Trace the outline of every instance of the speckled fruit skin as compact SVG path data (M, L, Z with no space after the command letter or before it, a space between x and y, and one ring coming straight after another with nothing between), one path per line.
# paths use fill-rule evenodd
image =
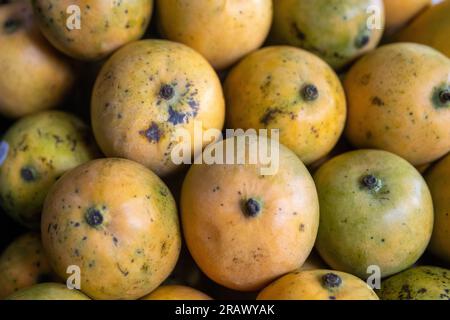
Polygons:
M178 285L166 285L158 288L150 294L142 298L141 300L212 300L212 298L202 292L192 288L186 286Z
M342 68L358 57L375 48L380 41L384 28L384 8L382 0L278 0L274 2L274 18L270 38L272 43L290 45L300 47L312 52L321 57L337 70ZM376 5L380 12L380 28L368 29L367 24L373 13L367 9Z
M225 110L223 94L220 82L214 70L204 58L185 45L163 40L143 40L126 46L113 55L103 67L96 82L93 93L91 113L94 132L98 143L106 155L127 158L138 162L153 170L158 175L166 175L175 171L179 167L172 161L171 152L177 140L176 133L178 129L185 129L194 137L194 120L198 121L204 130L214 128L221 130L224 122Z
M418 266L410 269L396 275L382 282L382 286L379 295L382 300L450 300L450 270L432 266Z
M14 219L25 226L32 228L39 228L42 205L49 189L55 181L65 172L98 156L97 148L89 128L78 118L70 114L59 111L42 111L42 112L24 117L11 126L0 141L2 148L0 158L4 159L0 164L0 206Z
M41 228L44 248L55 271L60 277L67 278L66 268L70 265L80 266L81 276L81 289L89 296L96 299L137 299L151 292L170 274L178 258L181 242L176 205L168 188L156 175L138 163L123 159L113 158L91 161L65 174L54 186L46 199L43 211Z
M391 34L401 28L417 15L428 6L431 5L432 0L407 0L409 1L401 0L384 0L385 11L386 17L386 33Z
M127 43L141 38L146 30L151 18L153 7L153 0L32 0L35 14L42 32L51 43L62 52L74 58L89 61L103 58ZM72 13L66 13L70 5L77 5L80 9L80 29L70 30L67 26L67 22L73 22Z
M331 270L325 270L298 271L290 273L277 280L261 291L256 300L380 300L375 292L362 280L350 274ZM327 285L325 279L330 274L340 279L340 284Z
M252 291L262 288L276 278L301 266L308 256L313 246L317 234L319 209L314 183L308 171L295 154L282 145L278 145L279 149L279 168L276 174L263 176L260 170L263 166L260 162L251 165L247 160L245 164L194 164L190 169L183 183L181 203L183 230L188 248L197 264L207 276L216 282L228 288L240 291ZM246 208L250 201L255 201L260 205L257 214L250 215ZM214 147L218 150L223 150L227 142L234 137L220 142ZM250 141L246 140L246 156L248 160Z
M430 189L433 199L435 220L433 232L429 248L432 253L444 260L450 265L450 182L450 154L449 154L434 166L426 175L426 180Z
M52 108L58 105L72 86L74 79L74 73L69 63L41 36L33 19L31 7L27 2L21 1L13 4L5 4L0 7L0 102L0 115L11 118L18 118L39 111Z
M41 243L40 235L36 233L27 233L15 239L2 253L0 257L0 300L19 290L33 285L51 278L51 269Z
M441 52L450 58L450 44L448 40L448 36L450 33L450 1L447 0L430 8L414 20L409 26L404 29L396 36L395 40L400 41L421 43L422 44L430 46Z
M199 0L195 1L187 0L158 0L157 4L158 20L161 32L166 39L186 44L199 52L211 63L214 68L222 70L230 66L247 54L261 46L269 33L273 13L271 0L249 0L245 1L237 0Z
M280 142L296 153L305 164L310 164L329 153L337 142L344 128L346 116L346 104L344 91L340 81L334 71L324 62L319 58L308 52L297 48L285 46L266 47L249 55L236 66L230 73L225 82L225 94L227 106L227 126L231 128L280 129ZM316 90L305 96L305 88L312 88Z
M381 149L396 153L410 162L414 165L420 165L431 162L445 155L450 149L450 74L450 59L433 49L422 45L409 43L400 43L383 46L362 58L352 67L346 77L344 85L347 94L348 108L348 118L346 130L346 136L355 147Z
M406 161L391 153L378 150L358 150L338 156L324 164L316 173L314 177L319 196L320 210L320 225L316 243L316 247L324 261L334 269L350 273L361 278L368 278L367 268L372 265L379 266L382 278L404 270L414 264L426 249L430 238L433 226L433 208L430 192L420 173ZM375 177L377 181L370 181L369 176Z
M68 289L66 285L61 284L57 283L42 283L21 290L7 297L6 300L91 300L87 296L78 290L74 290Z

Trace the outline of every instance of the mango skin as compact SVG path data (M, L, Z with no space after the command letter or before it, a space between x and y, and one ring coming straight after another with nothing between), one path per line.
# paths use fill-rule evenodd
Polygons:
M169 40L183 43L191 47L203 55L212 65L215 69L222 70L232 65L241 58L262 45L269 32L272 20L272 0L249 0L245 1L237 0L202 0L198 1L184 0L158 0L158 22L162 35Z
M166 285L158 288L150 294L140 299L143 300L212 300L212 298L202 292L192 288L186 286L176 285Z
M39 233L26 233L13 241L3 252L0 257L0 300L19 290L31 286L51 277L52 272L46 256L43 249Z
M308 52L297 48L285 46L275 46L262 49L251 54L245 58L231 71L226 80L224 88L227 106L227 127L238 129L270 129L280 129L280 142L295 152L306 165L310 164L328 154L336 144L343 131L346 118L346 104L344 91L340 81L334 71L324 62L319 58ZM318 98L312 101L307 101L302 96L302 89L308 85L314 85L318 91Z
M61 284L57 283L42 283L21 290L7 297L6 300L89 300L91 299L78 290L74 290L68 289L66 285Z
M0 204L7 214L24 226L35 229L39 229L41 211L44 200L51 186L63 173L98 156L98 150L88 127L78 118L70 114L59 111L43 111L38 113L30 115L19 120L10 127L3 137L1 142L3 146L8 145L7 150L1 156L7 156L0 164Z
M315 173L314 178L318 192L320 207L320 222L316 245L316 249L327 264L334 269L350 273L364 279L368 277L367 268L372 265L379 266L383 278L406 269L415 263L424 252L429 242L433 226L433 207L430 192L420 173L406 161L391 153L378 150L358 150L338 156L327 162ZM369 189L363 185L362 179L368 175L374 175L380 182L379 188Z
M310 174L296 155L284 146L276 144L279 149L279 169L274 175L261 176L260 168L266 167L259 162L253 165L247 160L245 164L196 164L192 165L183 183L181 199L181 213L184 235L189 250L196 263L209 278L225 287L239 291L254 291L260 289L281 275L301 267L311 251L315 240L318 226L319 212L316 190ZM257 199L262 210L255 216L249 217L243 208L243 204L250 199ZM224 150L227 143L233 140L237 144L237 137L231 137L214 145L215 150ZM247 139L245 153L248 160L250 142Z
M450 300L450 270L432 266L418 266L420 267L415 267L393 276L390 278L382 282L382 286L379 295L382 300Z
M34 11L40 28L45 37L58 49L64 53L76 59L89 61L102 59L125 44L138 39L142 37L150 21L153 9L153 0L67 0L32 0ZM67 26L67 22L74 22L70 14L65 12L70 5L77 5L80 9L80 29L70 30Z
M385 11L386 17L386 34L392 34L404 26L415 17L423 10L428 6L430 6L432 1L430 0L407 0L409 1L401 0L384 0Z
M275 44L282 44L300 47L317 54L335 69L341 69L360 56L376 47L381 39L384 28L384 6L382 0L278 0L274 2L274 19L270 35L271 42ZM367 22L374 13L367 11L370 6L377 6L380 13L380 26L371 30L367 27Z
M430 189L433 198L435 219L433 232L429 248L432 253L445 261L450 265L450 197L450 187L449 183L450 179L450 154L443 159L430 169L426 176L426 180Z
M450 33L450 1L445 1L433 6L420 15L408 26L400 32L395 38L396 41L407 42L414 42L430 46L441 52L450 58L450 44L448 40L448 36Z
M71 265L79 266L81 273L81 289L89 296L96 299L137 299L151 292L163 282L174 268L180 251L181 241L176 205L168 188L155 174L141 165L125 159L111 158L91 161L70 171L56 182L45 201L42 217L41 229L44 249L55 272L62 278L67 278L66 268Z
M333 270L319 269L320 270L298 271L290 273L282 277L271 284L259 293L257 300L380 300L375 292L362 280L350 274ZM342 282L339 286L332 288L327 288L323 283L322 277L330 273L339 276Z
M197 120L203 130L213 128L222 130L225 114L225 106L221 84L214 70L204 58L192 49L182 44L163 40L143 40L129 44L114 54L103 67L97 79L93 92L91 107L91 112L94 134L101 149L108 156L126 158L143 164L162 177L178 170L180 166L172 161L171 153L178 140L177 133L184 128L193 138L194 134L194 124ZM168 99L162 97L161 92L164 86L170 86L173 96ZM191 149L193 154L198 151L193 145Z
M67 60L55 50L51 46L39 32L33 16L31 7L25 0L10 4L5 4L0 7L0 88L0 115L10 118L18 118L39 111L54 108L62 101L74 83L75 77L73 69ZM9 27L4 26L7 21L18 23Z
M438 93L445 90L450 91L450 60L438 51L426 46L410 43L398 43L381 47L360 59L349 71L344 82L344 87L347 95L348 107L348 119L345 133L351 144L358 148L370 148L381 149L395 153L417 166L431 162L445 155L450 149L450 100L446 103L439 103Z

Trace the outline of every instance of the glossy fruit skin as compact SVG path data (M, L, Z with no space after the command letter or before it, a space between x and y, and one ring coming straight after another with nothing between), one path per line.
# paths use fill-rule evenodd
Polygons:
M183 43L191 47L200 53L211 63L214 68L221 70L227 68L252 51L258 49L263 43L269 32L272 20L272 0L249 0L245 1L237 0L199 0L195 1L185 0L159 0L157 3L159 28L164 37L170 40Z
M431 236L433 225L433 208L430 192L422 176L406 161L391 153L378 150L359 150L343 154L334 158L323 165L314 176L319 196L320 210L320 225L316 243L317 250L326 263L334 269L350 273L364 279L369 276L368 267L374 265L379 266L382 278L397 273L413 265L424 252ZM376 180L366 178L373 176Z
M410 0L406 1L402 0L384 0L385 11L386 17L386 33L391 34L398 30L410 21L429 5L431 4L431 0Z
M88 296L77 290L68 289L66 285L58 283L41 283L21 290L7 297L6 300L90 300Z
M295 271L284 276L277 280L261 291L256 300L380 300L375 292L362 280L350 274L333 270L319 269L320 270L300 271ZM333 286L325 286L323 278L330 274L339 278L341 282L337 285Z
M112 158L95 160L78 167L64 175L54 186L46 199L43 211L41 228L44 247L53 268L62 279L67 277L66 268L71 265L79 266L81 273L81 289L89 296L96 299L137 299L147 294L159 286L170 273L175 265L178 258L181 243L178 218L175 202L169 190L157 176L141 165L125 159Z
M358 148L370 148L381 149L395 153L409 161L414 165L422 165L433 161L445 155L450 149L450 98L446 102L441 102L440 94L450 96L450 59L433 49L422 45L410 43L398 43L381 47L362 58L353 66L347 75L344 84L347 95L348 107L348 118L346 130L346 136L353 145Z
M434 215L435 219L432 237L429 248L431 252L448 263L450 266L450 197L450 187L449 183L450 179L450 154L443 159L430 169L426 176L426 180L430 189L432 195L434 207Z
M247 160L244 164L196 164L192 165L183 183L181 205L183 230L188 248L197 264L207 276L216 282L228 288L240 291L252 291L260 289L278 277L300 267L308 256L313 246L317 231L319 214L317 195L313 181L305 167L295 154L282 145L275 145L279 148L279 167L276 174L261 176L262 163L252 164ZM223 150L229 140L238 143L236 136L215 144L215 150ZM259 207L252 215L248 213L249 205L257 202ZM246 140L245 154L248 158L250 141ZM267 141L262 138L260 146Z
M40 28L45 37L58 49L64 53L76 59L89 61L102 59L127 43L141 38L145 32L150 21L153 9L153 0L94 0L33 0L34 11ZM80 10L80 30L74 27L71 31L67 26L68 21L73 24L72 13L66 13L70 5L77 5Z
M10 118L18 118L39 111L56 107L63 99L71 88L75 78L73 70L69 63L55 50L51 46L39 32L33 18L31 6L26 2L21 1L16 3L1 5L0 10L0 71L0 115Z
M382 282L382 286L379 295L382 300L450 300L450 270L432 266L420 266L409 269L390 278Z
M89 128L78 118L68 113L57 111L44 111L30 115L19 120L10 127L1 140L2 148L0 156L1 160L0 167L0 205L10 216L23 225L31 228L38 229L40 224L40 217L43 203L48 191L55 181L65 172L98 156L98 151Z
M165 285L158 288L150 294L142 298L141 300L213 300L209 296L195 289L186 286L178 285Z
M257 129L280 129L280 142L296 153L305 164L310 164L324 156L335 146L344 128L346 116L346 106L345 95L341 84L335 72L324 62L319 58L308 52L297 48L285 46L274 46L265 48L251 54L242 60L230 73L225 82L225 94L227 106L227 124L228 128Z
M0 257L0 300L19 290L33 285L51 278L51 269L42 247L40 235L36 233L26 233L13 241L2 253Z
M316 54L326 61L335 69L341 69L355 59L376 47L380 41L384 28L384 8L382 0L319 0L312 1L307 0L276 0L274 4L274 19L270 36L272 42L278 44L284 44L303 48ZM367 24L373 13L367 10L376 5L380 14L379 28L368 29Z
M107 156L123 157L141 163L159 175L166 175L175 171L180 167L171 160L171 152L175 145L177 130L186 129L193 136L195 121L199 121L204 130L212 128L221 130L224 122L225 108L221 84L215 72L206 60L193 50L185 45L163 40L143 40L129 44L113 55L103 67L97 79L93 93L91 111L94 134L100 147Z
M448 36L450 33L450 1L444 1L428 9L422 14L412 21L413 22L399 33L394 39L398 41L409 42L414 42L430 46L441 52L450 58L450 44L448 40Z

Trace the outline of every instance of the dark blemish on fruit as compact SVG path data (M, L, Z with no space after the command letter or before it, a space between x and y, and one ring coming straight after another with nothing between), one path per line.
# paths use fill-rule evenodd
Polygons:
M126 275L127 277L129 273L126 269L122 269L119 263L117 263L117 267L122 274L122 275L126 277Z
M79 251L80 250L76 249L74 251L75 256L79 257L77 256L79 256Z
M82 241L88 240L87 239L87 237L85 235L82 239Z
M366 133L366 137L369 141L373 136L373 135L371 131L367 131Z
M381 189L382 185L382 181L375 176L371 174L370 174L362 177L361 181L361 185L371 191L378 191Z
M403 285L399 293L399 299L402 300L406 299L407 300L411 300L412 298L411 290L410 289L409 285L405 284L406 285Z
M438 87L435 87L432 94L432 100L433 104L436 109L442 108L446 108L450 107L450 85L446 84L445 84Z
M165 84L160 88L159 95L162 98L166 100L170 100L174 95L174 89L171 85Z
M157 123L153 122L152 123L149 128L145 130L141 130L139 133L148 139L148 141L152 143L155 142L159 142L162 135L162 131L159 127Z
M283 112L281 109L277 108L269 108L261 118L259 122L267 126L274 120L275 120L277 114L283 114Z
M247 216L252 217L256 217L261 211L261 206L260 202L252 198L249 199L244 202L244 211Z
M363 35L356 38L354 44L356 48L360 49L364 47L369 43L370 39L370 38L367 34L363 34Z
M301 94L302 98L306 101L312 101L317 100L317 99L319 96L319 92L316 86L312 84L306 84L301 90Z
M375 105L379 106L383 106L385 105L384 101L380 98L378 97L374 97L372 100L372 104Z
M11 34L18 30L22 25L22 21L18 19L9 19L3 23L3 28L6 34Z
M418 292L419 294L423 294L427 292L427 289L426 288L422 288L418 290Z
M366 74L362 76L360 80L360 83L365 86L369 84L371 78L371 74Z
M342 279L336 274L332 273L328 273L323 276L322 277L322 284L327 288L334 288L339 287L342 283Z
M304 232L305 226L304 224L300 224L299 230L301 231L299 232Z
M334 296L329 296L329 299L332 300L336 300L336 297Z
M88 225L89 225L92 227L96 227L102 224L103 220L103 216L101 212L97 209L92 207L87 210L85 215L85 219Z
M168 112L169 110L169 117L168 121L174 125L185 123L187 118L185 113L175 111L172 107L173 106L170 106Z
M113 240L113 242L116 247L118 243L118 240L114 235Z
M28 182L32 182L36 180L38 177L36 170L32 167L28 166L27 167L23 167L20 172L21 177L24 181Z
M80 225L79 221L78 223L77 221L74 225L75 227L79 227Z
M296 38L302 41L306 40L306 35L299 27L296 22L293 22L291 25L293 33L295 34Z

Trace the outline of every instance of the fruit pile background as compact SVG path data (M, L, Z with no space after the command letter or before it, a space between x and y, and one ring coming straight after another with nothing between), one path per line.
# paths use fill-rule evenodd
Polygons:
M330 104L336 104L336 114L330 115L328 120L331 122L327 126L330 131L334 130L340 135L334 139L329 137L330 141L326 141L327 137L322 137L319 139L317 134L314 131L312 136L315 136L320 143L314 145L311 150L300 147L296 149L298 142L293 138L280 141L286 145L301 158L306 165L310 173L313 174L325 163L333 157L343 153L358 149L363 149L371 147L366 141L370 139L372 134L378 134L369 131L363 135L364 137L353 138L351 143L348 139L348 135L359 135L348 131L346 134L342 132L345 120L346 111L344 102L346 98L348 107L350 97L356 101L361 98L358 95L361 89L356 83L354 86L349 81L349 84L344 86L345 92L345 96L340 97L341 93L339 91L340 85L334 77L334 73L335 71L341 81L345 81L347 75L348 73L351 78L352 68L356 69L355 62L369 54L378 47L382 46L386 44L404 42L402 41L415 42L425 44L433 48L433 52L426 51L428 49L417 55L420 56L416 62L423 63L428 66L426 59L428 55L436 59L438 66L434 66L441 74L439 75L445 78L445 74L447 74L447 82L443 84L442 90L446 89L447 94L450 94L450 62L447 60L450 56L450 48L448 44L448 36L450 29L450 0L444 1L411 1L411 3L417 3L416 5L411 4L411 8L402 7L394 8L394 4L390 7L385 6L387 10L392 7L392 12L386 12L386 15L390 15L389 25L385 27L383 31L369 35L362 34L357 40L359 44L356 45L357 51L353 47L351 50L341 44L337 44L335 48L330 43L331 51L342 49L342 52L334 52L334 54L324 53L322 55L320 61L314 57L305 56L301 58L310 61L308 62L317 68L318 73L324 72L329 88L329 92L333 92L336 96L330 99ZM231 39L225 39L231 35L224 32L223 39L216 38L205 47L203 47L204 55L208 58L215 69L224 89L226 104L226 123L225 128L232 122L235 127L252 127L247 123L252 123L252 116L251 112L243 115L239 113L243 111L244 105L248 105L248 102L255 98L251 95L249 96L245 96L246 88L239 82L243 76L244 79L249 74L257 76L259 71L264 72L264 66L269 65L275 61L280 60L280 56L275 56L272 61L268 60L266 62L262 67L259 63L258 57L255 56L254 66L249 60L248 65L241 64L240 66L243 70L237 70L237 66L242 59L247 57L249 53L257 49L269 46L273 44L277 44L288 45L292 47L300 47L317 55L319 55L317 48L315 48L309 43L302 40L299 43L298 39L307 38L311 35L314 37L319 33L317 43L325 46L329 43L333 42L332 38L327 39L327 35L324 31L320 37L321 32L315 33L314 29L310 30L297 30L297 32L306 32L306 34L300 35L298 33L295 41L285 35L289 33L286 28L292 28L292 24L285 23L290 19L289 14L293 13L288 10L285 17L280 14L278 26L277 30L274 30L275 23L272 27L270 34L263 32L262 36L254 33L246 34L243 31L242 34L235 34L235 38ZM85 49L83 53L83 47L87 47L94 46L88 38L81 40L86 42L85 46L81 46L80 52L70 52L70 42L58 46L58 41L62 41L53 35L56 35L47 29L51 28L48 22L44 21L45 19L41 17L40 24L41 30L38 26L38 22L33 24L34 32L45 34L46 37L51 39L48 43L46 39L44 45L53 50L57 50L52 47L57 47L59 51L62 51L66 53L59 53L61 59L67 59L74 70L73 74L66 74L62 72L61 77L63 77L62 84L67 84L71 89L54 89L64 91L64 98L60 97L53 107L79 117L84 123L89 124L91 123L91 106L94 86L102 67L112 54L117 51L119 46L125 45L135 39L139 39L139 31L136 29L138 24L146 25L146 22L139 21L135 24L126 27L128 34L124 34L121 30L114 30L114 25L112 29L112 35L108 35L111 43L115 41L122 42L113 49L103 48L105 52L88 52L89 50ZM400 277L397 281L391 280L392 283L383 295L387 299L411 299L430 298L435 299L439 298L444 299L450 299L450 271L447 269L450 268L450 262L440 258L426 250L425 252L415 264L419 266L434 266L440 268L432 269L417 269L415 273L411 275L409 279L403 280ZM257 296L261 288L257 290L234 290L220 285L205 275L196 264L191 256L183 238L181 245L181 252L176 265L168 278L162 283L170 285L171 284L182 285L197 289L208 296L203 296L197 292L193 293L191 292L178 292L180 298L199 298L199 299L211 297L215 299L255 299ZM166 8L161 4L165 0L161 1L155 1L155 7L153 9L152 17L148 26L145 30L145 34L142 35L142 39L167 39L182 42L183 38L182 34L185 30L188 34L192 30L202 30L198 25L208 24L208 16L199 16L197 22L185 23L192 28L188 30L184 29L179 30L177 25L173 25L177 19L182 19L179 15L183 14L179 12L176 14L170 10L174 9L170 5L175 1L166 1ZM6 283L1 277L5 277L1 273L5 271L8 265L5 261L10 258L5 250L12 242L20 236L30 231L30 229L13 220L1 207L4 207L4 203L0 203L0 252L4 252L0 259L0 286ZM449 131L443 130L439 132L442 134L440 143L433 144L436 148L426 145L429 140L416 140L420 148L423 148L425 154L424 159L430 154L430 161L424 161L418 160L415 167L425 176L431 172L437 163L443 159L450 150L450 138ZM329 285L330 287L339 286L338 282L343 280L355 286L347 290L351 291L348 295L342 294L342 299L362 298L363 299L378 299L375 295L371 297L372 292L365 292L366 288L362 289L358 287L359 283L350 275L346 273L341 274L337 271L332 275L339 274L340 276L338 281L330 276L330 272L325 272L319 273L323 282L322 285ZM189 169L188 167L183 168L177 172L173 173L174 172L164 172L167 168L159 168L152 168L161 178L168 187L174 198L179 211L180 213L180 208L181 188L186 174ZM20 107L14 108L6 107L2 106L2 101L7 101L7 99L0 99L0 137L2 137L19 119L24 120L22 119L32 113L27 111L20 114ZM34 270L35 274L30 274L26 281L30 287L34 283L51 282L63 282L49 269L51 269L46 261L39 261L39 265L37 269L41 270L37 275L35 265L31 268L24 267L24 270L19 270L16 272L29 272L29 270ZM16 251L23 253L27 256L29 261L33 260L33 255L40 256L35 251L40 249L35 244L41 240L35 235L31 235L22 242L23 248L15 248ZM303 293L298 293L298 296L292 295L282 295L287 293L282 290L290 285L289 278L286 279L284 279L285 283L278 283L279 288L271 288L272 292L269 290L265 292L266 296L262 295L260 298L272 299L277 298L295 299L301 297ZM332 268L325 263L316 251L315 248L308 259L303 266L301 270L331 270ZM420 32L415 31L415 23L424 16L427 15L429 10L434 10L435 6L439 6L441 8L439 11L444 18L437 24L436 20L433 20L434 24L428 22L429 26L429 30L425 29L427 25L427 21L424 21L422 26L420 26ZM7 69L6 64L1 62L2 56L2 51L5 50L5 35L0 35L0 96L9 94L6 89L2 92L2 83L8 82L4 78L6 74L14 78L14 72L12 73L6 70ZM256 19L253 15L245 16L242 19L247 19L252 22L253 27L256 28L255 25L258 25L258 28L267 28L261 20L263 20L262 16L265 14L261 8L264 1L249 1L249 3L254 3L256 7L260 8L261 12L255 13L260 19ZM88 161L90 159L100 157L96 155L95 147L90 146L90 142L86 142L85 146L83 146L85 154L80 155L79 163L73 164L73 167ZM322 28L330 28L330 30L342 30L342 32L350 32L345 27L338 25L332 26L333 15L329 20L324 19L320 17L313 17L313 20L317 20L317 24ZM314 273L297 280L300 286L309 287L314 288L316 284L314 279L309 279L308 276L314 277ZM82 136L84 131L90 131L92 126L86 129L83 124L71 124L75 127L70 130L75 130L71 133L75 136L79 134ZM15 1L0 1L0 22L4 24L6 20L3 12L5 12L4 6L10 6L9 2L22 2L22 0ZM145 15L145 10L149 10L149 8L145 9L138 9L134 8L130 10L131 14L135 16L137 20L141 19L140 15ZM155 298L164 299L173 298L177 294L170 292L165 293L160 291L160 296L155 295ZM276 109L268 110L266 121L272 121L275 116L276 118L278 112ZM446 234L447 240L446 245L450 247L450 222L448 218L445 223L448 225ZM450 194L444 192L440 197L444 200L439 200L449 205ZM418 283L416 288L405 291L404 283L408 283L412 286L411 281ZM224 43L224 47L228 46L229 52L219 52L224 49L218 48L220 49L215 48L216 43ZM49 0L45 1L34 1L43 6L50 6L54 1ZM284 3L285 6L293 5L296 1L294 0L280 0L280 3ZM418 131L419 134L426 132L433 135L435 131L434 123L430 124L431 131ZM323 296L316 294L318 299L326 299L337 298L331 295L327 294ZM439 182L441 183L440 187L444 190L449 190L449 187L443 187L446 185L450 184L449 180ZM97 100L103 102L102 98L110 93L105 91L98 94ZM13 287L6 289L6 284L5 287L0 289L0 294L2 295L9 290L15 291L20 288L10 289ZM321 3L325 3L328 1L309 1L310 5L317 6ZM401 144L403 141L391 141L385 145L389 145L388 149L393 148L391 144ZM200 4L205 1L193 0L184 2L190 2L194 8L196 4ZM448 100L440 100L444 104L443 108L450 110L450 108ZM52 126L52 120L47 120L43 119L43 126ZM165 22L166 34L170 34L170 36L163 36L161 32L162 26ZM22 177L29 175L33 176L33 172L29 171L21 171ZM100 32L99 34L91 34L92 38L106 36L106 30L104 35ZM72 2L79 4L88 5L89 1L84 1L80 0ZM367 121L372 121L376 122L377 120L376 116L371 117L367 114ZM314 92L307 91L304 87L303 95L308 94L312 95L314 100ZM377 97L374 97L375 104L379 103L379 107L386 102L377 100ZM364 131L360 127L355 126L352 130L353 132ZM443 283L442 287L436 288L434 282L439 281ZM383 60L385 58L380 58L379 62L380 70L384 62L389 63ZM350 7L359 1L349 1L345 0L344 2L348 2ZM30 10L28 4L28 0L25 0L23 6L27 8L26 10ZM30 93L24 101L29 101L29 99L33 100L33 95ZM100 149L109 148L104 140ZM447 171L450 172L448 157L447 155L446 163ZM232 50L233 47L241 48L246 53L239 52L239 50ZM448 111L445 115L446 124L450 118ZM409 83L407 79L399 79L397 80L407 84ZM427 290L430 291L436 290L436 292L430 293L428 297L425 293ZM372 2L375 3L378 1L361 1L367 5ZM444 126L442 123L438 125L436 130L440 130ZM418 97L410 101L423 99L418 92ZM67 7L72 1L62 1ZM251 28L250 26L246 26L244 20L242 22L243 28ZM2 186L3 189L16 187L13 185L11 186ZM6 176L6 170L0 171L0 175L2 174ZM352 71L359 76L362 71ZM430 80L434 80L433 75L427 75ZM35 5L35 15L38 11L38 5ZM200 38L207 35L199 33L198 38ZM301 70L302 66L298 66L293 63L293 67L297 67ZM415 133L411 131L411 136L415 139ZM14 70L15 66L7 65L12 70ZM401 55L402 53L399 47L397 54ZM405 73L405 77L410 77L413 75ZM442 251L450 252L450 248L447 248ZM4 196L0 201L6 202L6 200ZM356 271L354 272L348 272L360 276ZM406 158L406 152L400 156ZM436 156L431 155L432 152L440 155ZM429 63L430 68L433 68L433 63ZM339 104L341 103L342 110L339 110ZM85 137L80 137L80 140L84 141ZM383 137L379 137L379 141L383 141ZM7 25L3 25L4 30L6 30ZM8 42L8 45L13 45L13 42ZM406 244L399 242L398 246ZM391 1L395 3L398 3L402 1ZM11 79L11 83L14 83L15 79ZM62 292L60 298L64 298L63 293ZM322 149L327 151L325 153L321 152ZM326 249L322 249L321 252L326 252ZM254 47L245 48L246 45ZM226 78L229 83L225 85ZM167 31L172 28L172 33ZM320 80L320 75L315 78ZM73 81L73 86L68 84ZM437 176L432 178L439 180ZM390 0L385 0L385 2L391 2ZM196 43L201 46L200 41ZM29 81L31 79L28 79L22 83ZM415 292L418 287L420 291ZM393 58L396 52L392 53ZM447 172L447 179L450 176ZM405 278L408 275L402 274ZM329 3L336 2L330 0ZM273 21L271 16L269 21ZM262 39L257 39L259 35ZM318 156L313 153L318 152ZM427 228L424 224L422 228ZM397 270L395 273L399 271L405 271L403 270ZM410 162L414 162L416 161L411 161L412 157L411 156ZM224 1L215 1L219 3ZM401 239L400 241L405 241L405 239ZM424 288L430 288L423 291ZM0 296L0 298L4 298L5 296ZM234 69L233 73L229 72ZM282 24L289 25L287 27ZM216 26L213 28L221 28ZM341 37L345 38L345 34ZM441 54L437 54L438 50ZM429 99L428 95L425 99ZM32 126L32 124L28 124L28 126ZM149 133L147 131L147 139ZM390 160L386 157L386 161ZM10 190L14 192L14 188ZM392 232L396 232L396 230L392 230ZM325 277L329 275L329 279ZM198 48L193 48L200 51ZM23 126L26 130L26 125ZM226 28L227 24L223 26ZM221 53L222 55L218 54L217 52ZM96 142L100 145L99 141ZM276 3L278 0L274 0ZM125 3L128 1L122 1ZM278 53L272 53L275 55ZM298 53L292 53L293 55ZM118 64L121 61L117 61ZM440 69L440 65L443 67ZM365 68L362 65L361 68ZM375 109L378 106L374 106ZM108 139L103 137L102 139ZM379 149L383 149L381 146ZM320 197L320 191L319 193L319 199ZM106 269L104 272L108 272ZM289 275L293 277L295 275ZM260 4L257 6L256 3ZM411 12L408 11L410 8ZM8 292L9 294L13 292ZM83 296L78 298L83 298Z

